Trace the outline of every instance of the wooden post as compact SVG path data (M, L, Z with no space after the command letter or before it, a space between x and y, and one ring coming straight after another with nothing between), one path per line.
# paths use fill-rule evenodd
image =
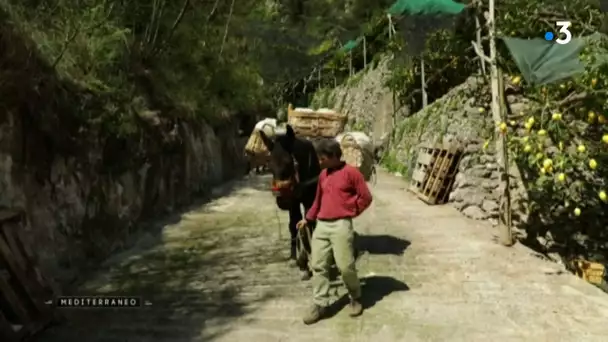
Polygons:
M366 38L367 37L363 36L363 41L362 39L363 47L363 52L364 64L364 68L366 68L367 64L367 57L366 42Z
M321 67L319 67L318 72L318 88L319 90L322 86L321 71Z
M478 45L483 52L482 38L481 40L482 32L481 27L479 19L479 1L476 5L475 14L475 20L476 36L476 40ZM480 62L482 74L486 76L486 67L484 58L480 58Z
M425 70L425 65L424 58L422 55L420 59L421 69L421 80L422 94L422 98L423 108L425 108L428 104L428 99L426 83Z
M495 128L496 158L501 174L502 182L501 187L503 187L502 192L501 219L499 223L499 234L500 242L506 246L512 246L514 242L511 229L510 215L511 207L509 197L508 179L507 148L506 135ZM489 56L491 80L491 102L492 118L496 125L505 122L501 104L500 75L497 64L496 32L495 19L495 0L489 0L489 12L487 17L487 21L489 36L490 56Z

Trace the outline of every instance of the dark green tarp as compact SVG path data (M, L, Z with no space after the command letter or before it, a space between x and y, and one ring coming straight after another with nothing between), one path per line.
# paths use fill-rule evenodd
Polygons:
M406 47L402 52L410 56L420 56L425 50L429 35L439 30L453 30L458 15L462 13L466 6L451 0L397 0L388 10L389 14L396 17L396 27L398 32L402 37L405 43Z
M405 13L412 14L457 14L463 11L466 6L463 4L455 2L451 0L397 0L388 10L389 14L397 16Z
M585 41L581 38L574 38L567 44L562 45L539 38L531 39L510 38L502 37L502 39L506 45L525 80L530 83L540 85L550 83L582 73L585 69L579 57L580 53L585 46Z

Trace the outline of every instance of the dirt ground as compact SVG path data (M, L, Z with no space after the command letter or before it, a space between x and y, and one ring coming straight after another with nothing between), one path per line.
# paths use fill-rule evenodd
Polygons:
M352 319L336 305L336 316L312 326L302 325L301 317L311 298L310 284L299 280L299 273L287 265L288 248L287 215L276 210L268 188L269 180L266 175L240 180L217 189L218 199L192 208L168 222L159 223L130 250L110 259L75 294L105 294L138 295L151 302L151 306L129 309L65 309L69 322L42 333L38 340L44 342L120 342L252 341L256 342L291 341L402 341L406 342L461 341L599 342L608 340L608 295L564 271L560 266L541 259L521 245L506 249L495 242L494 231L488 224L466 219L449 206L428 206L404 190L406 182L380 171L377 184L373 188L375 200L371 208L355 224L366 251L357 263L364 283L364 303L367 308L362 317ZM345 292L336 282L336 299Z

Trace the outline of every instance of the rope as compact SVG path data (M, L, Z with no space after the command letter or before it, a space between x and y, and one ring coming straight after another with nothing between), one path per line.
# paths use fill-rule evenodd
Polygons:
M299 245L296 245L296 254L298 259L302 252L306 255L308 261L310 262L311 258L311 257L310 253L306 250L304 243L303 236L303 231L305 231L309 244L310 245L312 241L312 235L310 231L310 226L306 225L300 229L298 229L297 238L299 242Z

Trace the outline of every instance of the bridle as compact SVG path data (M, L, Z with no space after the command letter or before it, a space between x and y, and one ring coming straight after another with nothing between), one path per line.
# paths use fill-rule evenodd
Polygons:
M293 162L294 172L290 179L282 181L278 181L273 179L272 184L272 190L278 195L283 194L287 194L292 195L297 187L304 187L312 184L318 181L318 176L313 177L303 182L301 180L299 168L299 164L293 153L290 153L290 156ZM309 159L309 166L313 162ZM310 155L308 159L313 158Z

